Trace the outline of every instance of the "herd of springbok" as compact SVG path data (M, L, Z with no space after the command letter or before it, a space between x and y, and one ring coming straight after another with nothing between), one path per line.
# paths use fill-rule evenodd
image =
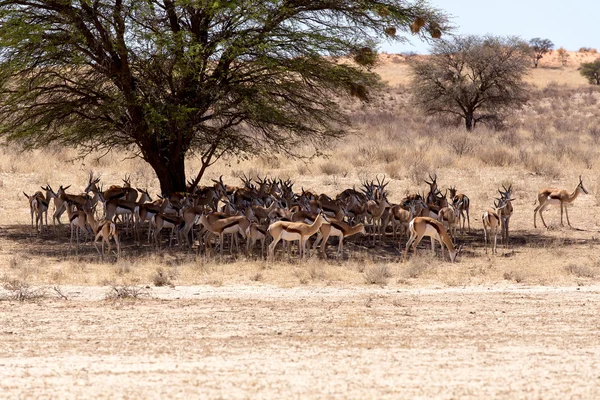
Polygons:
M147 223L147 242L160 249L163 241L162 230L170 230L169 247L175 238L179 248L191 249L198 241L197 250L208 250L213 237L218 238L219 251L222 256L226 238L230 238L229 249L232 254L234 245L239 252L239 236L246 240L246 252L251 254L258 241L261 246L261 257L264 257L265 243L269 238L268 259L274 259L276 245L281 241L286 243L289 258L293 242L298 242L298 252L301 259L305 256L308 239L316 235L312 248L320 247L321 256L326 256L326 244L330 237L338 237L337 257L343 257L343 239L359 233L370 235L374 245L385 238L390 226L393 239L410 235L403 251L405 261L411 246L415 255L420 241L426 236L431 238L431 247L435 254L435 241L440 242L443 258L445 246L453 263L463 247L455 245L457 228L463 235L465 228L470 231L470 198L452 186L442 192L437 183L437 175L429 176L427 193L408 195L397 204L389 203L385 179L362 183L361 190L347 189L332 197L302 189L300 193L294 192L291 180L241 177L243 186L226 186L221 177L210 186L188 185L187 191L159 197L153 201L147 190L131 187L130 177L126 177L122 186L114 185L103 191L99 178L90 173L87 186L81 194L66 193L70 186L60 186L56 193L49 184L31 196L24 193L29 202L32 227L39 233L48 228L48 213L52 199L54 204L52 221L55 231L62 225L61 216L67 212L70 229L69 252L72 248L74 237L79 250L81 234L86 244L91 234L94 246L103 259L105 242L110 254L110 239L115 240L117 259L121 253L121 237L127 235L139 246L142 242L142 231ZM486 254L493 237L492 253L496 253L498 232L504 246L508 246L509 222L513 213L512 198L512 186L502 188L492 207L482 214L484 239ZM534 217L535 228L537 212L546 227L542 212L550 205L560 205L562 226L564 211L570 224L566 205L573 202L581 192L587 193L580 175L579 183L574 192L553 188L544 188L538 194ZM101 204L103 216L97 220L98 204ZM96 244L101 238L102 250Z

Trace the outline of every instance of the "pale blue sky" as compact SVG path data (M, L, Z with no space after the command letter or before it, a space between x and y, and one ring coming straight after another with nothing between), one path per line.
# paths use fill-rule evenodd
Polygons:
M597 48L600 52L600 0L573 0L567 1L543 0L429 0L432 5L445 11L453 16L452 24L457 27L455 34L473 34L482 35L487 33L504 36L509 35L516 35L527 40L535 37L548 38L555 44L555 48L563 47L569 50L577 50L582 47L588 47ZM413 51L419 53L427 53L429 48L428 44L415 38L411 37L411 44L391 43L382 43L380 50L395 53Z

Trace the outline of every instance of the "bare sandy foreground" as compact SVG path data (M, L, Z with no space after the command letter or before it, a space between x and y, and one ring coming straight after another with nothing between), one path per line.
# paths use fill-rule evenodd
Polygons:
M513 286L414 289L319 287L281 288L258 284L254 286L147 288L152 298L134 301L104 301L108 287L62 287L70 300L45 300L35 303L0 302L0 398L22 398L277 398L600 398L600 286L554 288Z

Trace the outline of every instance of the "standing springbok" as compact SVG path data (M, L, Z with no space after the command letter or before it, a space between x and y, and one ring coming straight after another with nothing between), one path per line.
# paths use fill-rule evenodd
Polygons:
M498 214L501 220L501 227L502 239L505 249L508 249L509 225L510 219L514 211L512 204L512 185L509 185L508 189L503 185L504 191L498 190L501 196L498 200L500 205L501 205L498 209Z
M53 197L53 192L47 188L41 188L47 192L45 198L41 191L37 191L34 195L29 196L24 191L23 193L27 198L29 203L31 216L31 223L33 229L33 225L34 213L35 215L35 227L36 233L41 234L43 229L44 221L44 215L45 219L46 228L48 231L48 213L50 198Z
M452 239L454 240L456 236L456 230L457 226L460 227L460 209L463 204L459 202L458 204L449 205L440 209L438 213L437 220L443 224L448 226L448 231Z
M542 189L538 194L537 201L539 204L534 210L534 228L537 228L536 223L536 217L538 212L545 227L548 228L543 218L542 212L550 205L556 205L560 204L561 210L561 226L564 226L563 221L563 209L565 214L566 213L568 225L571 227L568 215L567 206L573 202L582 192L588 195L588 191L583 186L581 175L580 175L578 185L572 194L569 194L565 189L547 188Z
M406 205L408 209L407 211L404 207L403 208L404 204L392 206L391 211L393 234L393 239L397 239L396 238L397 227L400 226L402 231L400 235L404 235L408 230L408 226L410 222L416 215L416 209L417 203L414 201L409 201Z
M247 240L247 252L250 256L252 250L254 247L257 241L261 241L261 258L265 257L264 256L264 250L265 242L267 231L261 226L256 223L251 223L246 232Z
M457 248L455 248L442 223L430 217L417 217L412 220L409 225L409 228L411 235L406 245L403 261L406 261L408 255L409 247L412 245L414 255L416 255L417 251L416 247L424 236L429 236L432 240L432 250L435 255L435 241L440 242L442 250L442 257L444 257L444 246L447 247L450 257L451 262L454 262L457 256L462 251L462 245Z
M459 222L461 233L464 231L465 219L468 224L468 230L470 233L470 215L469 217L470 200L465 194L461 193L457 193L456 186L448 188L453 205L459 209ZM464 217L466 212L466 218ZM460 205L458 208L458 203Z
M268 246L268 257L272 260L274 257L274 251L275 247L280 240L291 241L299 240L299 247L300 259L304 258L306 240L320 229L321 225L326 222L322 213L319 213L312 224L308 224L301 222L278 221L272 224L268 227L268 231L273 238L273 242ZM289 250L291 246L288 246L288 257L289 255Z
M77 244L76 250L78 253L79 245L79 231L81 230L84 234L85 240L84 244L87 243L87 236L88 232L87 223L87 217L86 213L82 210L75 206L75 204L67 200L66 203L66 209L70 224L71 230L70 240L69 245L69 252L72 247L73 236L76 236ZM82 208L87 206L90 204L85 204Z
M432 178L431 174L428 174L431 181L431 182L424 180L424 181L428 186L429 184L430 189L425 200L426 204L436 203L437 195L437 193L439 193L437 182L437 174L435 174Z
M317 247L322 239L321 252L322 256L326 256L325 248L329 237L338 237L339 241L336 257L339 258L343 256L343 238L351 236L360 233L364 235L366 234L365 226L361 223L354 226L350 226L342 221L329 218L328 222L330 223L321 225L318 236L313 245L313 249Z
M183 224L183 219L176 215L170 215L159 213L152 217L154 221L155 227L153 234L154 241L156 248L160 250L161 246L161 242L160 233L163 228L170 228L171 232L169 240L169 247L173 246L172 245L172 240L174 235L176 234L177 243L179 247L181 247L180 234L180 230Z
M502 226L502 221L500 216L500 212L505 208L508 203L506 200L500 200L500 202L496 201L494 205L494 208L490 208L483 213L482 218L483 227L484 233L484 238L486 255L488 252L488 235L491 243L492 233L494 237L494 241L492 249L492 254L497 253L497 239L498 229Z
M246 232L250 225L250 221L244 216L232 216L217 220L212 223L209 221L206 215L202 214L199 219L200 222L207 231L219 236L220 252L222 258L223 250L224 234L229 233L235 234L240 233L244 239L246 236ZM233 244L234 246L234 240L232 239L230 247L230 254L232 254ZM206 242L206 248L208 245L208 239ZM237 237L235 237L236 242L237 244Z
M372 223L373 246L376 242L376 236L378 232L380 240L381 242L385 236L385 231L384 214L387 209L391 207L384 194L380 200L369 200L367 203L367 214L371 217Z
M121 251L118 230L116 224L112 221L105 219L98 222L95 218L95 207L91 209L85 206L84 210L87 217L87 220L95 235L93 243L96 249L101 256L102 260L104 260L104 243L106 242L108 247L107 251L110 255L110 239L113 238L117 248L117 261L120 257ZM98 249L97 242L102 237L102 250Z

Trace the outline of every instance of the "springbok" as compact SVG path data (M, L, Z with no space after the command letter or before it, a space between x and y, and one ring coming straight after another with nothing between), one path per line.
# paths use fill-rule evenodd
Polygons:
M88 231L87 226L87 216L85 212L77 207L76 206L74 210L74 204L69 201L66 201L66 209L70 224L71 230L70 240L69 245L69 252L72 247L73 236L76 236L77 243L77 247L76 251L78 252L79 246L79 231L81 230L84 234L85 240L84 244L87 243L87 235ZM81 207L83 208L89 205L89 203Z
M504 191L498 190L501 196L498 200L500 205L501 205L498 209L498 214L501 220L501 226L502 240L506 249L508 249L509 227L510 219L514 211L512 203L512 185L509 185L508 189L503 185Z
M408 226L410 222L415 216L416 202L412 201L407 202L408 210L407 210L401 205L396 205L392 206L391 211L393 233L393 237L395 240L397 233L397 228L399 225L402 229L401 235L404 235L404 233L408 232Z
M172 245L172 240L175 233L177 241L179 247L181 247L180 234L180 229L183 224L183 219L176 215L170 215L159 213L152 217L153 220L156 227L153 233L154 242L157 249L161 249L161 244L160 233L163 228L171 228L171 232L169 240L169 247L173 246Z
M46 229L48 229L48 210L49 206L50 198L53 197L53 192L47 188L41 188L47 192L45 198L41 191L37 191L34 195L29 196L24 191L23 193L27 198L29 203L31 216L31 223L33 229L33 225L34 213L35 215L35 227L36 233L41 234L43 229L44 221L44 215L45 219Z
M253 222L248 228L246 232L247 240L247 253L251 255L251 251L254 247L257 241L261 241L261 258L264 257L264 250L265 242L267 231L261 226Z
M453 205L459 209L459 222L461 233L464 231L465 219L468 224L468 230L470 233L470 215L469 217L470 200L465 194L461 193L457 193L457 188L453 187L448 188L450 196ZM464 217L466 212L466 218Z
M536 223L536 217L538 212L545 227L548 228L543 218L542 212L550 205L560 205L561 209L561 226L564 226L563 221L563 209L565 214L566 213L568 225L571 226L568 215L567 206L573 202L582 192L588 195L588 191L583 186L581 175L580 175L578 185L572 194L569 194L567 190L552 188L543 188L538 194L537 201L539 204L534 210L534 228L537 228Z
M304 258L306 240L320 229L321 225L326 222L322 213L319 213L312 224L308 224L301 222L278 221L272 224L268 227L268 231L273 238L273 242L268 246L268 257L272 260L274 257L274 251L275 247L280 240L291 241L299 240L299 247L300 259ZM288 257L289 255L289 251L291 245L288 249Z
M424 236L429 236L432 240L432 250L435 255L435 241L440 242L442 249L442 257L444 257L444 246L446 246L450 256L451 262L454 262L456 258L460 253L462 249L462 245L457 248L455 248L442 223L430 217L417 217L412 220L409 225L409 228L411 235L406 245L406 247L403 260L406 261L408 255L409 247L412 245L414 255L416 255L417 251L416 247Z
M385 223L384 214L391 206L387 200L386 196L382 196L381 200L378 201L374 200L370 200L366 203L367 205L367 214L371 217L372 224L373 246L376 242L376 236L378 232L380 240L381 242L385 236Z
M425 199L426 204L434 203L435 204L436 203L437 193L439 192L437 182L437 174L435 174L432 178L431 174L428 174L431 181L431 182L424 180L424 181L430 188L429 193L428 193L426 198Z
M110 254L110 239L113 238L117 248L117 261L120 257L121 251L118 230L116 224L112 221L105 219L101 221L97 221L94 216L95 212L95 208L91 208L85 207L84 210L87 216L87 220L95 235L93 243L95 248L101 256L102 260L104 260L104 243L106 242L108 246L107 252ZM102 250L98 249L97 242L102 237Z
M321 252L322 256L326 256L325 248L329 237L338 237L339 241L336 257L338 258L343 255L343 238L351 236L360 233L364 235L366 234L365 226L361 223L354 226L350 226L342 221L329 218L328 222L330 223L321 225L317 238L312 246L314 250L319 244L322 239Z
M492 249L492 254L497 253L497 238L498 230L502 225L502 221L500 216L500 212L504 209L509 202L505 200L500 200L500 202L496 201L494 205L494 208L490 208L483 213L482 218L483 227L484 233L484 238L486 255L488 252L488 236L491 242L492 233L494 237L494 241Z
M247 230L250 225L250 221L244 216L233 216L219 219L211 223L208 219L206 215L202 214L199 219L200 222L207 231L219 236L220 250L221 258L223 253L223 238L226 233L234 233L232 234L240 233L245 239ZM230 254L232 254L234 240L232 240L230 247ZM208 241L206 241L206 248L208 245Z
M460 226L460 210L462 203L457 204L444 207L439 210L437 220L443 224L448 226L448 231L452 239L455 239L456 235L456 228Z

